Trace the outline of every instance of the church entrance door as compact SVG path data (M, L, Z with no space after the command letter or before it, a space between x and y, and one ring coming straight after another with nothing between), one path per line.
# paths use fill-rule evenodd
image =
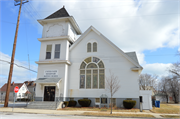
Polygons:
M54 101L55 99L55 86L45 86L44 89L44 101Z

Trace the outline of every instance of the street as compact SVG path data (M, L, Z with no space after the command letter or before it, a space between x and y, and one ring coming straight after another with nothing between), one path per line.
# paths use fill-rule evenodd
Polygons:
M11 118L16 119L50 119L48 118L53 119L117 119L117 117L111 118L113 117L100 117L84 116L80 116L64 115L58 115L42 114L33 114L17 113L10 113L0 112L0 119L13 119ZM123 118L126 119L131 119L129 118ZM137 118L132 118L135 119L139 119ZM141 119L143 119L142 117Z

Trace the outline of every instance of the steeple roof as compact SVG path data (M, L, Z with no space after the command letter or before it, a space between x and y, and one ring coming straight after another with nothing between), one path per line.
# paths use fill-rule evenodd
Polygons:
M63 5L63 8L60 9L47 17L44 19L49 19L56 18L65 17L69 17L70 16L64 7Z

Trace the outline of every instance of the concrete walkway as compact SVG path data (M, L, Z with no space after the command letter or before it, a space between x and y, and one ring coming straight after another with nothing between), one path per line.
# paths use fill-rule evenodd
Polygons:
M62 115L79 115L84 113L85 112L89 112L100 113L97 111L72 111L56 110L48 110L36 109L32 109L18 108L14 108L13 112L18 113L22 113L37 114L47 114ZM149 111L150 112L145 111L147 112L113 112L113 114L147 114L152 115L156 118L164 118L159 115L167 115L176 116L180 116L179 114L167 114L153 113ZM12 113L12 108L8 107L8 108L1 107L3 108L0 108L0 112L8 112Z

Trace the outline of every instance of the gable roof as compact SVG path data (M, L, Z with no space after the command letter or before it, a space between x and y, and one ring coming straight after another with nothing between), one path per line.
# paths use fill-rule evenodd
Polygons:
M77 43L80 43L85 36L88 35L89 32L93 31L97 34L107 42L113 47L122 55L128 60L132 63L137 67L141 69L143 69L143 67L139 65L137 58L138 57L134 58L134 54L132 53L126 53L128 54L125 53L113 43L107 38L92 26L91 26L80 36L70 48L70 51L75 47L79 44ZM132 58L130 57L132 54Z
M10 92L13 92L15 87L18 86L20 90L21 86L25 83L12 83L10 87ZM0 90L2 92L6 92L7 87L7 83L3 85Z
M63 8L60 9L47 17L44 19L49 19L63 17L69 17L70 16L64 7L63 5Z

